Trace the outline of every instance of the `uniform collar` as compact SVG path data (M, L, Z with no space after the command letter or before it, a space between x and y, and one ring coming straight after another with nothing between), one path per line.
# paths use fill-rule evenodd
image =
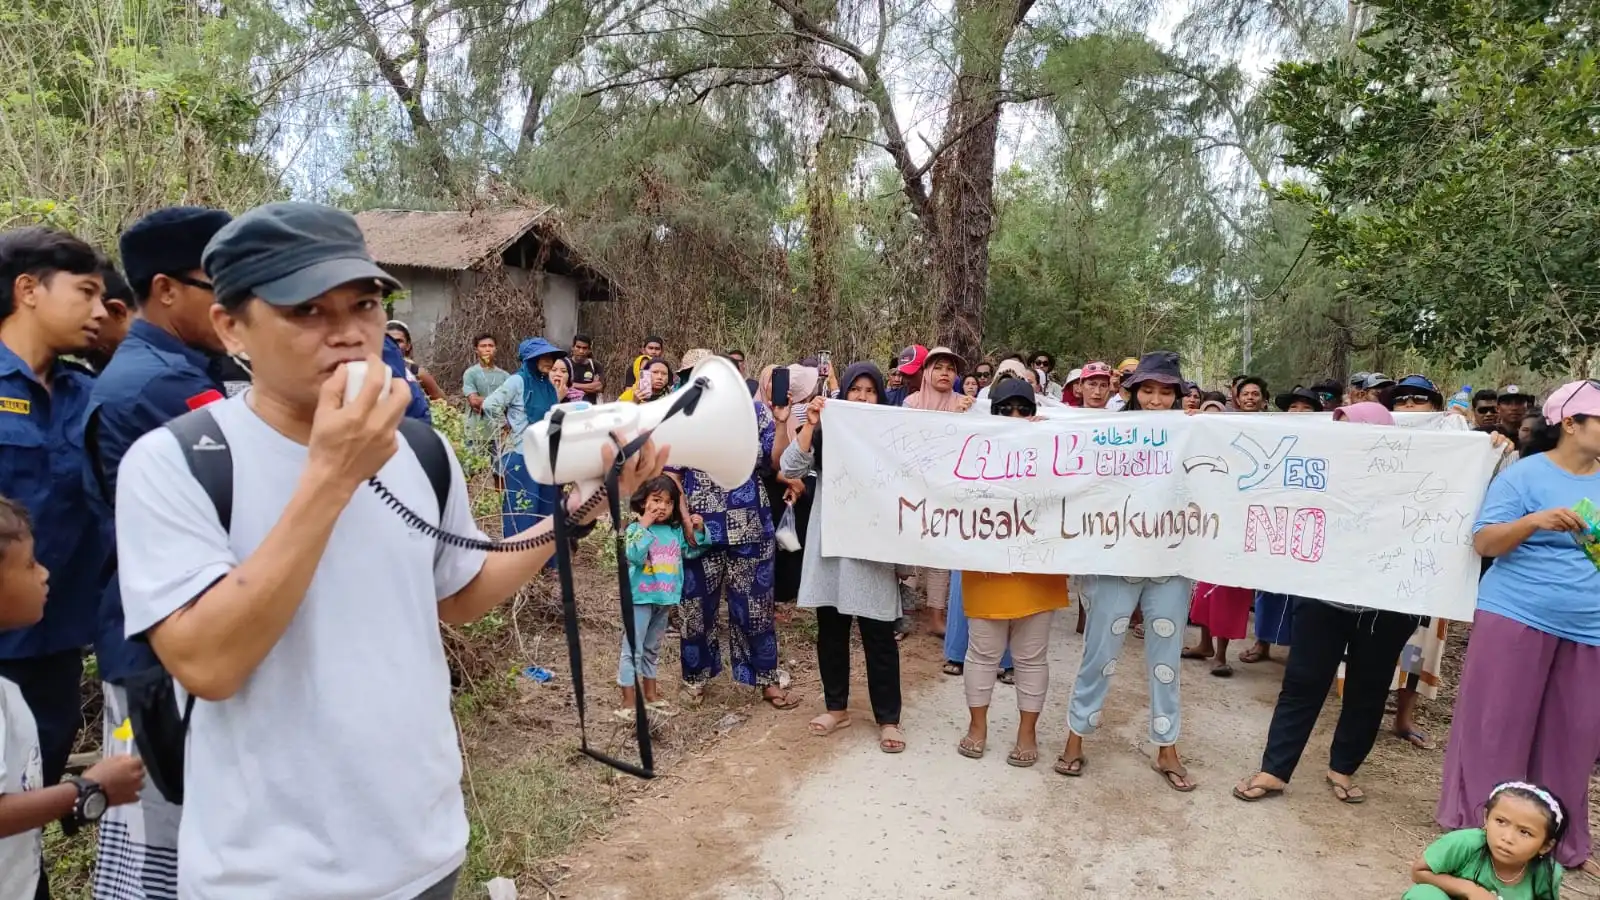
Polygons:
M4 342L0 340L0 378L19 373L38 384L39 380L29 364L23 360ZM53 385L64 368L63 363L58 359L51 363L49 378Z
M205 369L211 358L211 354L183 343L178 337L146 320L138 319L131 324L128 338L140 340L159 351L182 355L198 368Z

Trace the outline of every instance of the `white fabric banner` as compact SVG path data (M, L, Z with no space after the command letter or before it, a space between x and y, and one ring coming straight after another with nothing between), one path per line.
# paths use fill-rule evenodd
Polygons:
M823 554L957 570L1183 577L1457 620L1472 619L1481 560L1471 547L1472 526L1499 455L1486 434L1456 431L1432 418L1405 428L1340 423L1316 414L1073 413L1032 422L980 414L940 413L830 401L824 415Z

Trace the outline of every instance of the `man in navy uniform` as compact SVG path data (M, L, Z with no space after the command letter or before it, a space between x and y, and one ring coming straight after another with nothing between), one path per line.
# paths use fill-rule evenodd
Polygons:
M59 783L82 721L80 693L83 651L94 639L99 599L98 578L109 550L107 523L92 514L83 485L83 421L94 379L81 369L62 362L62 356L86 352L94 343L106 314L102 301L104 256L65 231L30 226L0 233L0 493L24 505L33 521L36 557L50 572L50 601L39 624L0 633L0 675L18 684L37 724L44 785Z
M200 207L170 207L151 212L126 230L120 240L121 255L137 313L126 336L94 385L86 421L85 487L101 517L113 516L117 472L123 456L135 440L178 416L237 392L228 375L228 358L210 320L215 297L200 260L212 236L232 219L228 212ZM181 809L168 801L148 781L139 801L110 811L101 821L94 891L96 897L136 896L155 900L175 897L177 832ZM105 699L104 744L109 752L134 753L126 681L158 663L146 644L125 639L120 590L114 561L103 570L96 650Z

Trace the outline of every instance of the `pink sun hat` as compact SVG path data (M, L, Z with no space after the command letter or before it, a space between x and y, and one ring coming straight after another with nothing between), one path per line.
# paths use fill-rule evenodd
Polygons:
M1542 409L1545 420L1551 423L1556 423L1569 416L1578 415L1600 416L1600 380L1589 379L1566 384L1552 392L1545 402Z

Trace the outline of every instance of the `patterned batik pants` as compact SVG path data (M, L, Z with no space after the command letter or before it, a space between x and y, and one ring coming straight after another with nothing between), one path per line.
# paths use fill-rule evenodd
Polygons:
M718 676L722 670L719 630L719 608L726 597L728 624L726 631L734 682L759 688L777 684L778 651L774 614L774 543L769 539L758 543L715 547L696 558L685 561L681 658L684 681L689 684L703 683Z

